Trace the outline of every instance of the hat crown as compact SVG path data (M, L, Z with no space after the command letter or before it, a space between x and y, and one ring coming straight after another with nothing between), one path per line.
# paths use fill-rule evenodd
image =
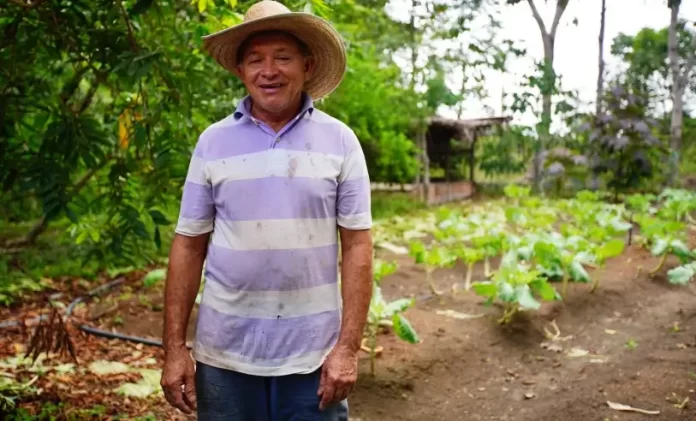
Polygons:
M244 17L244 21L247 22L275 15L290 13L292 12L284 5L276 1L270 0L262 0L249 8Z

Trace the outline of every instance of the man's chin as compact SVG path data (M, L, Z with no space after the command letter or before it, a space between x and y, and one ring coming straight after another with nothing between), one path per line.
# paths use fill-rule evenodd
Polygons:
M289 102L285 98L277 97L272 97L270 98L262 96L256 103L262 108L268 112L275 113L280 113L286 110L288 106Z

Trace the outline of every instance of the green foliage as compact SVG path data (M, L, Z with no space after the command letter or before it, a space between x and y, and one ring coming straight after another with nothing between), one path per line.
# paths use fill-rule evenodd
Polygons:
M151 271L147 273L144 277L142 281L144 287L148 288L153 286L164 281L166 277L166 269L162 268L158 268Z
M348 63L348 71L342 84L331 96L321 102L320 108L346 123L355 131L363 146L371 179L377 181L400 183L411 182L416 173L418 166L415 156L416 150L414 144L408 137L413 117L416 113L416 96L406 89L397 86L401 76L399 68L395 65L382 65L381 58L373 46L349 50Z
M375 376L375 364L377 345L377 336L380 326L386 324L392 326L393 330L397 337L409 343L416 344L419 340L418 335L410 323L402 313L415 304L414 298L406 299L399 299L392 301L386 301L382 293L379 283L382 277L394 272L397 268L396 263L388 263L375 258L374 273L373 291L368 314L367 321L363 338L363 347L367 346L370 353L371 369L371 374Z

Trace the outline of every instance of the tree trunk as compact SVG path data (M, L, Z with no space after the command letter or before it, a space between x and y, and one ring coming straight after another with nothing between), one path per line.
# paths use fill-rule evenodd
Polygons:
M412 0L411 5L411 14L409 23L411 55L411 66L410 90L415 92L416 78L416 70L417 54L418 50L416 44L415 10L417 4L417 0ZM422 152L417 155L417 160L419 163L419 168L415 175L414 186L422 192L421 181L422 183L422 175L424 168L424 162L422 158ZM416 124L416 137L417 135L416 143L418 148L421 148L420 136L421 126L420 115Z
M672 78L672 111L670 133L670 151L667 182L669 186L676 187L678 183L681 155L681 148L683 132L683 117L684 95L689 78L690 73L694 66L696 59L696 37L693 38L690 50L686 59L686 64L683 70L680 67L678 45L678 21L681 1L673 0L671 8L671 17L668 35L668 54Z
M599 51L598 54L598 72L596 94L596 101L595 120L599 122L602 112L604 73L605 64L603 56L606 15L606 0L602 0L600 27L598 42ZM590 163L590 189L594 191L598 190L599 186L599 181L598 176L595 170L599 163L599 154L597 145L590 145L590 152L591 156Z
M419 127L419 145L422 151L421 158L423 165L423 184L422 193L424 196L425 203L429 204L430 176L429 159L427 147L427 136L426 134L427 128L425 124L421 124Z
M678 40L678 18L680 6L680 1L675 1L672 6L671 11L671 18L668 36L668 53L672 77L672 110L670 136L670 154L668 168L668 177L667 181L669 186L675 186L678 176L679 171L683 118L683 90L681 89L682 81L682 74L679 63Z
M543 175L544 155L546 147L550 139L550 127L552 120L552 96L554 91L556 79L553 66L554 62L554 58L555 38L560 20L567 7L569 0L557 0L556 5L556 10L550 31L547 31L546 27L539 13L533 0L528 0L533 16L537 23L540 31L544 49L544 69L543 82L541 87L542 99L542 110L539 140L536 146L533 161L533 186L535 191L540 194L543 194Z

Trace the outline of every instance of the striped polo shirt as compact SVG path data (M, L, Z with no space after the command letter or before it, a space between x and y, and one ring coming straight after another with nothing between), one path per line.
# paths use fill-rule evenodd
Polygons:
M372 222L370 207L370 185L364 154L354 132L343 123L314 107L311 98L305 96L300 113L278 133L248 113L249 96L242 100L233 114L207 128L200 136L194 150L184 187L176 233L191 236L212 232L204 271L205 283L198 314L193 355L196 360L214 366L260 376L274 376L311 372L319 368L338 338L341 322L341 297L338 282L338 225L350 229L370 229Z

